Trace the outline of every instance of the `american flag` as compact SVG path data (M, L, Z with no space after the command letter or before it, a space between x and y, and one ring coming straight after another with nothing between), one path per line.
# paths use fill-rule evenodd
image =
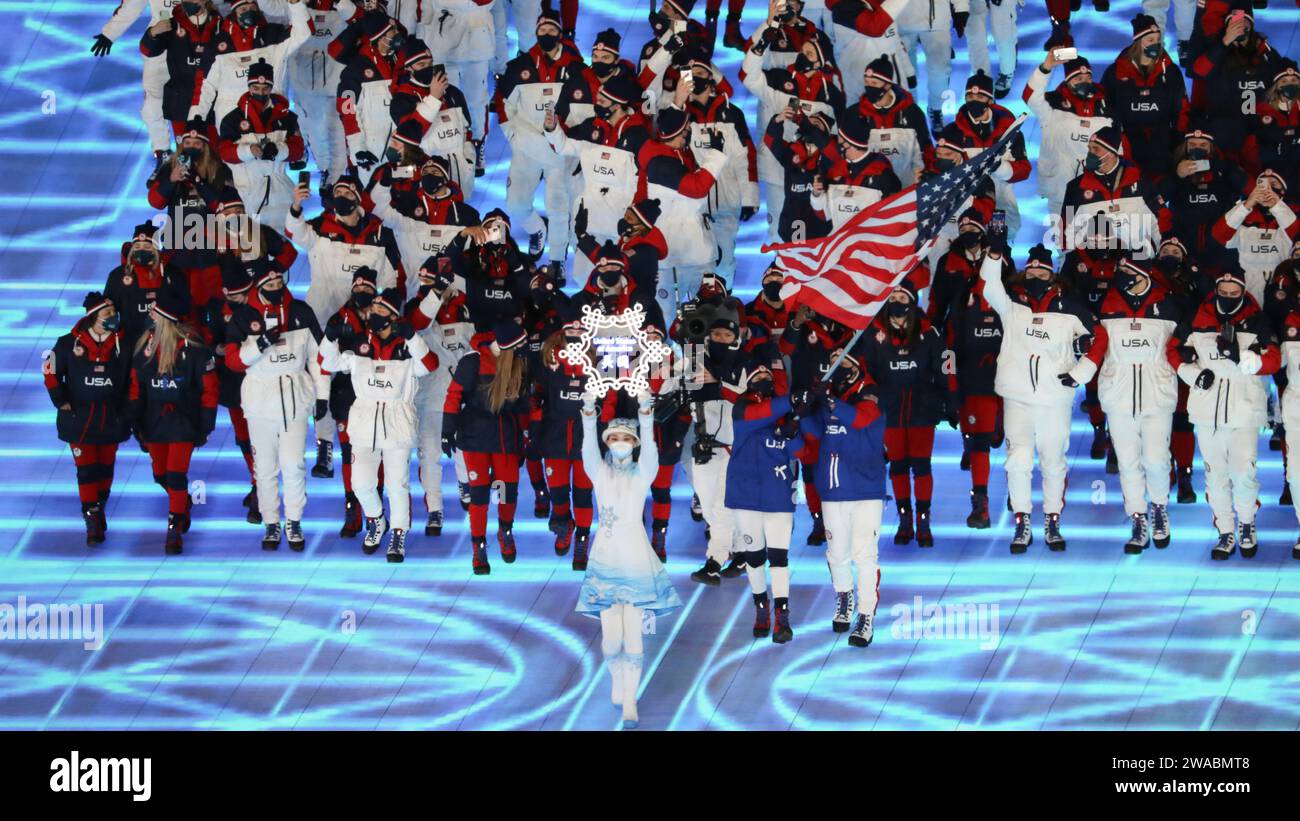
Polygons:
M883 199L861 211L831 235L814 240L763 246L763 252L776 251L776 265L786 272L781 297L791 305L808 305L820 314L857 330L867 327L888 295L929 251L940 231L955 215L985 178L1001 161L1002 154L1026 117L1021 116L995 144L961 165Z

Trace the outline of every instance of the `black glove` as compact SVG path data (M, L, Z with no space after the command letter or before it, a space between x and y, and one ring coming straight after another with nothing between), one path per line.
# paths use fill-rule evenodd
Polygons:
M92 55L98 57L106 56L110 53L113 43L113 41L102 34L97 34L92 45L91 50Z
M680 34L675 34L665 43L664 47L669 53L674 55L684 47L685 43Z
M274 160L278 155L278 147L274 142L268 141L261 142L261 158L265 160Z
M805 390L796 392L791 395L791 407L793 412L800 416L806 416L812 406L814 398L813 392L808 390Z
M321 421L328 413L329 409L327 400L323 399L317 399L315 403L314 413L313 417L315 421Z
M799 436L800 430L800 417L793 412L786 415L780 424L776 426L775 431L778 437L788 440L794 439Z
M969 18L969 12L959 12L953 11L953 23L956 33L959 38L964 37L966 28Z
M742 222L747 222L755 216L758 208L749 206L744 206L740 209L740 213L739 217Z
M345 323L340 322L336 323L328 323L324 330L324 336L329 340L337 342L342 336Z
M960 423L960 409L956 403L950 401L945 403L944 410L944 420L949 424L950 428L955 430L959 429Z
M1226 340L1223 336L1219 336L1216 340L1219 355L1235 363L1240 362L1239 349L1235 341Z
M709 147L713 150L718 151L722 151L725 143L722 132L715 130L709 132Z
M441 440L441 449L445 457L452 458L456 445L454 431L450 432L444 431Z
M1194 363L1198 359L1196 352L1191 346L1178 346L1177 352L1181 363L1186 364Z
M1194 383L1196 387L1203 390L1207 390L1213 385L1215 378L1213 371L1207 368L1200 371L1197 376Z
M1074 353L1079 356L1087 354L1091 349L1094 337L1090 334L1075 338L1073 345Z
M356 161L363 169L368 170L373 166L379 162L378 157L369 151L364 150L357 153L356 157Z
M1075 389L1079 387L1079 383L1068 373L1063 373L1058 375L1058 379L1065 388Z
M274 342L267 333L263 333L256 338L256 342L259 352L265 352Z
M573 228L575 236L580 237L587 235L589 214L584 201L579 207L574 215Z
M288 169L295 171L300 171L306 169L307 165L306 160L300 160L298 161L293 161L288 164Z

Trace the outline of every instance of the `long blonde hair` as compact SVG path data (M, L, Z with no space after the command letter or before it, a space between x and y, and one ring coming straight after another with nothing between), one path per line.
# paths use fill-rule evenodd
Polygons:
M496 355L496 373L494 379L487 387L487 404L492 413L498 413L507 402L517 400L521 394L526 361L516 355L513 349L502 351Z
M161 375L170 375L174 368L178 350L182 339L193 345L201 344L198 334L187 324L161 317L154 313L154 327L151 333L141 335L135 346L136 353L147 348L145 355L155 357L157 361L157 372Z

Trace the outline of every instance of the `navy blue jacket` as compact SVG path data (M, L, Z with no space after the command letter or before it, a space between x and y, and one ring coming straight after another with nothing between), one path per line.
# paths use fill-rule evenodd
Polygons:
M840 400L832 399L821 403L800 422L803 432L819 439L819 457L815 469L815 485L823 502L836 502L884 499L886 494L886 465L883 438L885 424L879 408L874 402L865 399L854 404Z

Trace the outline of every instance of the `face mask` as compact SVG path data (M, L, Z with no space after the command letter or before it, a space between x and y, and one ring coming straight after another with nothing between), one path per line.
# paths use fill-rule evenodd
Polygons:
M967 109L971 117L978 119L983 117L988 110L988 103L977 101L972 101L967 103Z
M711 340L707 344L707 352L709 357L715 362L724 362L728 360L733 353L733 349L729 344Z
M596 105L594 108L594 113L597 118L608 120L611 116L613 112L611 107Z
M747 391L760 399L764 399L772 396L774 392L774 384L771 379L763 379L750 383Z
M116 331L120 326L120 315L114 313L113 315L103 320L101 324L102 328L107 331L112 332Z
M261 19L260 13L253 11L246 11L240 13L237 18L238 23L241 27L246 28L252 27L260 23Z
M1290 100L1294 100L1300 97L1300 85L1287 85L1279 88L1280 95Z
M548 53L554 50L559 43L559 37L556 35L547 34L545 35L538 35L537 40L537 44L543 52Z
M1223 316L1230 316L1238 311L1241 307L1244 301L1244 296L1230 297L1215 294L1215 306L1218 313Z
M796 72L804 73L812 71L817 68L807 56L801 52L794 60L793 67Z
M705 93L709 87L710 81L708 78L694 77L692 79L692 94L699 95Z
M982 235L974 231L969 231L958 234L956 242L963 249L968 250L976 247L980 245L982 241Z
M1024 286L1026 290L1033 298L1038 299L1042 297L1047 291L1050 285L1047 280L1034 277L1024 279Z
M273 305L279 302L284 289L267 290L265 289L259 289L259 293L262 301L269 305Z
M958 164L956 161L950 158L936 158L936 166L940 172L944 172L954 169Z
M402 158L402 152L398 149L389 146L385 151L385 159L392 164L399 164Z
M593 63L591 67L596 76L603 80L609 77L615 69L617 65L616 63Z
M352 299L355 305L360 309L364 309L370 306L375 298L375 294L368 291L356 291L352 293Z
M622 271L618 269L611 269L609 270L603 270L599 272L598 277L601 284L606 287L615 287L622 278Z
M201 3L194 2L192 3L182 3L182 9L187 16L194 16L200 13L203 8Z
M1093 83L1089 82L1081 82L1070 86L1075 95L1083 99L1091 98L1095 92L1095 87Z
M617 230L620 236L628 237L633 235L635 228L630 222L625 219L619 219L617 225Z
M1086 170L1095 172L1100 170L1102 162L1101 157L1098 155L1089 153L1084 160L1084 167Z
M390 326L392 322L391 318L385 315L381 315L373 313L368 317L367 324L370 330L376 333L380 333Z
M201 148L188 147L181 150L181 154L191 161L196 161L200 159L203 153Z
M1139 279L1136 275L1124 273L1117 273L1114 278L1114 285L1127 295L1130 290L1138 283Z
M633 451L633 447L631 443L624 441L617 441L609 444L608 449L611 456L615 459L621 461L629 457Z
M390 52L396 52L402 49L405 44L406 40L402 35L398 34L391 39L389 46Z
M842 368L836 371L831 380L831 387L834 394L841 395L845 393L857 380L858 376L856 372L845 372Z
M1189 149L1187 153L1188 158L1195 160L1209 159L1209 151L1202 148L1195 148L1193 149Z
M256 91L249 90L249 97L254 101L260 103L264 103L268 101L270 97L270 91Z
M1143 48L1143 53L1147 58L1154 59L1158 58L1161 54L1162 48L1159 44L1151 44Z
M353 214L357 209L357 205L353 200L343 197L335 197L333 201L333 209L336 215L343 217L347 217Z
M148 267L152 265L155 258L153 252L146 250L137 250L132 252L131 257L132 261L139 265Z
M886 89L882 87L874 87L868 86L864 88L863 97L873 104L879 102L885 95Z
M911 306L909 303L895 302L891 302L888 306L888 312L891 317L896 318L900 318L906 316L910 313Z
M779 280L763 284L762 289L764 296L773 301L779 300L782 284Z
M1163 271L1173 271L1179 268L1181 261L1178 257L1170 255L1165 255L1157 258L1155 265Z
M414 70L411 74L414 81L419 84L425 86L430 85L434 75L433 66L428 66L420 69Z
M441 190L445 185L445 178L439 174L430 174L422 177L420 182L422 190L431 196Z

